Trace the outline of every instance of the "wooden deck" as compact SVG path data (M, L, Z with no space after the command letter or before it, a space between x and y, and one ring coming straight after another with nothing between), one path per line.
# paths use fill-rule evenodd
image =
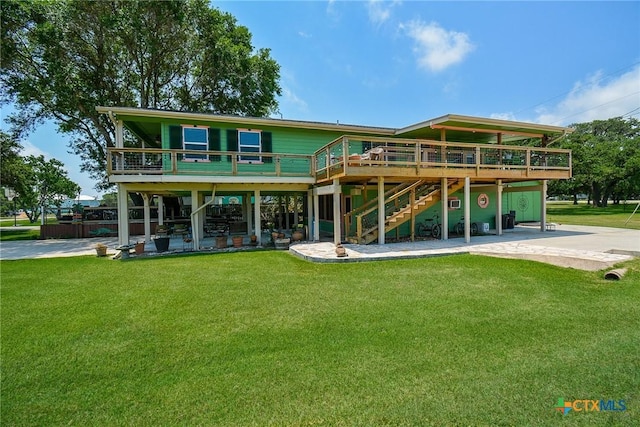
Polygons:
M135 182L156 181L160 176L163 182L170 182L172 178L183 182L195 177L222 178L247 178L247 182L257 179L273 178L274 182L286 180L309 184L320 184L338 179L342 182L356 182L378 177L383 177L403 181L421 179L458 178L471 177L473 181L489 181L500 179L507 181L550 179L567 179L571 177L571 150L489 144L454 143L425 140L341 137L311 155L270 153L261 153L252 161L241 161L243 154L236 152L168 150L162 149L108 148L107 169L109 175L118 177L117 182Z
M457 178L471 177L475 181L489 181L499 179L509 181L547 179L567 179L571 177L571 154L570 150L488 144L473 144L404 139L373 139L369 138L365 141L358 137L344 137L334 141L315 153L316 179L318 183L330 181L337 178L344 182L365 180L372 177L382 177L400 180L422 179Z

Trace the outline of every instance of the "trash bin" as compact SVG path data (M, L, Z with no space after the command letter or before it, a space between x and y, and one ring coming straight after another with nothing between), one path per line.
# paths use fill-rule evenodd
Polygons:
M510 214L503 214L502 217L502 228L505 229L513 229L515 224L515 215L513 216Z

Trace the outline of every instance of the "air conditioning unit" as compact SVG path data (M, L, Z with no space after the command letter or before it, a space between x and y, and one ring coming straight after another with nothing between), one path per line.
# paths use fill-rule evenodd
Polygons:
M448 201L448 205L449 209L460 209L461 207L461 201L458 199L453 199Z

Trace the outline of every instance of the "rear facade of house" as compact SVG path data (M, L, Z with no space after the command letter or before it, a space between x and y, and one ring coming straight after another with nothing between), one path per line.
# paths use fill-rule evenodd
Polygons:
M191 230L193 249L200 249L204 237L215 231L257 235L259 244L265 231L275 229L288 233L301 226L310 240L332 238L335 243L346 241L363 244L420 238L430 233L429 226L437 223L441 232L432 236L444 239L459 236L469 240L474 233L492 232L500 234L515 222L536 221L545 230L546 180L571 178L571 151L552 148L554 143L572 130L568 128L456 115L447 115L399 129L380 127L192 113L118 107L98 107L98 111L109 116L116 130L116 146L108 148L107 164L109 180L117 186L119 243L128 244L132 215L128 203L130 193L140 195L144 206L133 219L144 223L145 240L150 240L158 225L186 223ZM265 205L278 206L266 213Z

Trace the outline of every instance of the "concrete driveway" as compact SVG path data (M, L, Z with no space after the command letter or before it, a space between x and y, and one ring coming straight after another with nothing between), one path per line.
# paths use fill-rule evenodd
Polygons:
M589 270L600 270L640 255L640 230L564 225L557 225L556 231L540 232L538 227L518 225L512 230L506 230L503 236L489 235L472 237L470 244L465 244L463 239L456 238L445 241L434 240L394 243L383 245L358 245L344 244L349 257L339 259L335 253L335 246L329 242L305 242L291 245L290 252L302 258L316 262L350 262L437 256L462 253L482 254L492 256L535 260L561 266ZM78 256L85 255L95 255L94 247L98 242L108 245L110 254L116 254L117 238L104 238L47 240L9 241L0 243L0 260ZM181 239L174 239L172 250L180 251L183 247ZM154 249L153 245L147 245L146 251L151 253ZM203 246L215 246L204 241Z

